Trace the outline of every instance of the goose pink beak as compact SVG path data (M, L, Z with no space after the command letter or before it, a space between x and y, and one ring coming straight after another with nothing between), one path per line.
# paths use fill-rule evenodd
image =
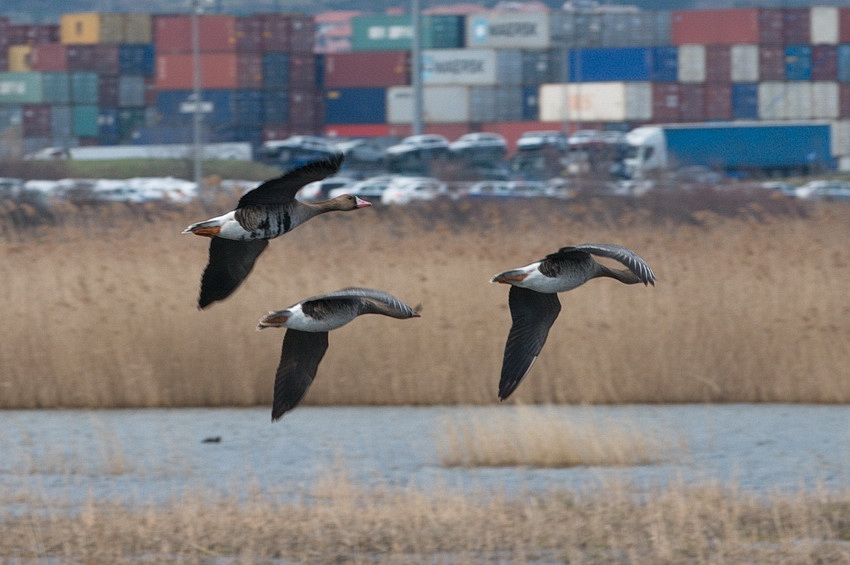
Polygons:
M289 316L283 311L270 311L267 315L260 319L257 326L257 331L270 327L283 327L285 324Z
M372 205L371 203L360 198L356 196L355 197L355 207L358 208L368 207Z

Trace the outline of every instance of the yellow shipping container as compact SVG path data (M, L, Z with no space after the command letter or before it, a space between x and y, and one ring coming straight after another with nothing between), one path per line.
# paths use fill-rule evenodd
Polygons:
M60 21L60 41L65 44L88 44L107 43L112 44L124 42L124 34L126 15L119 13L104 13L89 12L85 13L78 13L62 14Z
M129 13L125 15L124 35L123 42L129 44L146 44L153 43L152 26L152 18L150 14L142 13Z
M26 72L31 71L30 64L31 45L13 45L8 48L8 70L14 72Z

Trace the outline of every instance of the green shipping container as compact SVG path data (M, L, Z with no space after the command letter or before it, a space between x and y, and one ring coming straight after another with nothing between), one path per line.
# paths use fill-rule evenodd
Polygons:
M352 50L359 51L407 50L412 49L413 27L410 15L367 15L352 17ZM465 30L464 16L454 15L423 15L422 20L422 48L460 48L464 46Z
M41 72L0 72L0 104L6 105L11 104L39 104L43 102L43 77Z
M70 104L71 100L71 90L69 73L65 72L42 72L43 90L43 102L53 104Z
M95 105L76 105L73 107L72 128L72 132L74 136L89 137L93 137L98 135L98 107Z
M70 73L71 95L71 102L75 104L97 104L99 96L99 78L96 72L81 71Z

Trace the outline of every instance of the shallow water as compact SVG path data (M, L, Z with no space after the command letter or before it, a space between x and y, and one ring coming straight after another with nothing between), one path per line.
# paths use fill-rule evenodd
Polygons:
M579 490L597 488L609 480L625 480L640 489L680 481L691 484L714 482L756 492L791 491L816 488L844 491L850 484L850 407L819 405L733 405L607 406L546 406L547 414L564 415L576 421L591 420L600 428L609 423L625 425L650 437L672 442L661 463L636 467L547 469L523 467L493 468L446 468L440 464L440 445L448 425L471 418L497 418L528 407L500 406L472 407L300 407L272 425L268 409L166 409L70 411L7 411L0 414L0 506L15 512L19 492L59 501L71 508L89 498L135 501L162 501L198 492L229 494L258 490L283 499L306 497L319 476L342 470L353 484L507 492L540 492L551 489ZM207 437L221 437L219 443L203 443Z

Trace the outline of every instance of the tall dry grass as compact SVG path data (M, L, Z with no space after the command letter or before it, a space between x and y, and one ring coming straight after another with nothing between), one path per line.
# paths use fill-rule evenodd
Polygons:
M850 563L850 493L808 492L755 495L719 485L689 486L679 482L647 492L635 490L625 482L611 482L583 495L558 490L537 494L515 495L484 491L462 494L438 487L429 493L417 487L359 487L337 469L323 473L302 500L284 502L266 493L190 492L163 505L139 505L91 499L74 515L65 511L62 500L51 500L34 493L17 493L15 501L26 505L29 512L0 514L0 555L12 562L51 561L66 563L210 562L399 564L404 563L564 563L587 564L632 563L682 564L745 563Z
M230 208L233 198L208 206L59 208L45 225L25 221L9 228L10 214L3 215L0 274L4 291L0 335L0 408L237 405L269 404L282 333L253 331L258 318L269 309L286 306L308 296L354 284L383 289L422 309L422 319L399 321L367 316L331 333L330 347L304 403L389 404L489 403L495 401L502 351L510 323L506 287L486 283L493 273L530 262L559 247L580 242L614 242L632 247L648 261L660 279L653 289L600 279L561 296L563 310L536 365L511 400L526 403L596 403L738 401L850 402L850 293L850 208L839 204L803 208L779 201L748 202L714 196L708 200L661 198L636 203L598 199L512 203L446 202L395 208L375 208L320 217L271 244L246 282L231 298L202 312L196 309L198 282L207 257L207 241L179 233L185 225Z

